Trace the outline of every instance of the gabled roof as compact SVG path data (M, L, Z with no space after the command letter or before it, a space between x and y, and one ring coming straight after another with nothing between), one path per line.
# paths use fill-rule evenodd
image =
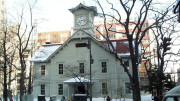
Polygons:
M89 33L82 29L80 29L75 32L73 34L64 44L51 54L46 60L47 61L53 56L55 56L53 55L57 53L56 52L60 51L64 46L68 44L71 40L80 39L87 38L85 39L90 38L92 42L93 40L94 42L108 51L109 51L109 49L100 43ZM85 34L89 36L83 37L76 37L76 35L81 31L85 33L87 33Z
M73 8L69 9L70 12L74 13L76 10L84 8L82 9L85 9L91 11L93 11L95 16L97 15L97 8L94 6L86 6L80 3L79 5Z
M84 30L82 29L80 29L75 32L74 33L64 44L56 44L44 45L40 47L40 48L30 60L30 61L35 62L48 62L51 58L52 57L58 52L66 45L71 41L77 39L90 38L91 40L92 41L99 45L101 47L108 51L109 51L109 47L108 49L106 41L100 41L100 42L96 40L93 36ZM115 46L119 56L126 57L130 56L129 55L128 45L127 41L119 40L113 40L113 45ZM85 37L76 37L76 36L81 30L84 34L85 32L87 36Z
M108 50L105 46L101 44L90 34L82 29L80 29L75 32L73 34L64 44L54 44L50 45L52 44L46 45L42 45L38 51L37 49L37 51L30 60L32 62L46 62L59 51L72 40L77 39L89 38L94 41L96 42L94 43L96 43ZM81 31L83 31L87 35L89 36L83 37L76 37L76 35Z

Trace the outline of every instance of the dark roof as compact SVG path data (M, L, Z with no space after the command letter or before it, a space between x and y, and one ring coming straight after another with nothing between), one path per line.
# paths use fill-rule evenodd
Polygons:
M111 40L112 43L115 48L117 53L120 54L129 54L130 53L129 50L129 44L128 40L124 39L121 39L117 40ZM98 41L101 43L107 47L108 47L107 41Z
M97 8L94 6L86 6L80 3L79 5L73 8L69 9L70 12L74 13L76 10L84 8L82 9L84 9L88 10L93 11L95 16L97 15Z

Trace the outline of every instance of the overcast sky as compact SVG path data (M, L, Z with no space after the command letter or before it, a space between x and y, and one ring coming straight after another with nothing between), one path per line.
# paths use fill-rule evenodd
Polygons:
M70 30L73 25L73 15L68 9L72 8L76 6L80 3L85 2L86 5L94 5L96 4L92 1L94 0L38 0L37 7L38 12L37 12L35 17L38 19L43 19L39 24L38 22L38 27L37 31L40 32L61 31L59 30ZM8 3L8 8L14 9L15 8L11 7L17 3L17 1L23 2L21 1L27 1L25 0L8 0L7 5Z
M36 14L33 14L35 18L36 18L40 21L42 21L38 24L38 28L37 31L40 32L61 31L59 30L70 30L73 25L73 15L68 9L75 7L80 3L87 2L91 2L88 0L38 0L37 5L36 11L37 10ZM12 12L10 11L17 9L17 5L19 5L19 1L21 3L27 0L7 0L7 5L8 11L12 13ZM85 4L88 5L92 5L90 4ZM44 20L39 20L39 19L43 19ZM14 14L10 14L12 15Z
M66 30L70 30L73 25L73 15L68 9L72 8L73 7L74 7L79 4L82 0L41 0L38 4L42 12L41 12L43 17L40 17L45 19L46 19L46 20L38 25L38 32L55 31Z
M70 30L73 25L73 15L68 9L75 7L79 4L85 2L89 2L89 0L39 0L38 3L40 9L41 9L43 18L47 19L46 20L38 25L38 32L56 31L65 30ZM88 5L92 5L90 4L85 4Z
M41 18L47 19L45 21L40 23L38 26L38 32L56 31L63 30L70 30L73 25L73 15L68 9L72 8L76 6L80 3L85 2L86 5L90 5L91 6L95 5L93 1L94 0L38 0L38 6L41 11ZM170 0L165 0L161 1L157 0L159 2L169 1Z

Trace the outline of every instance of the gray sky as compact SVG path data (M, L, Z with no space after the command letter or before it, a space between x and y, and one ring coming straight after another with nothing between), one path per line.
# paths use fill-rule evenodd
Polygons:
M48 19L47 20L43 22L38 25L38 32L57 31L64 30L70 30L73 25L73 15L68 9L75 7L80 3L87 2L85 3L93 1L91 0L39 0L38 3L40 10L42 10L41 18L43 16L44 19ZM92 5L92 3L87 3L89 4L85 4L88 5Z
M40 32L61 31L59 30L70 30L73 25L73 15L68 9L72 8L85 1L86 2L90 2L90 0L38 0L37 5L36 12L32 15L36 18L39 19L43 19L43 21L41 20L42 21L38 24L38 28L37 31ZM16 11L21 9L20 7L18 10L17 4L18 6L21 2L24 5L23 1L24 2L28 1L26 0L7 0L7 4L8 12L12 13L13 10L16 12ZM12 15L14 14L10 14Z
M38 12L36 14L36 18L39 19L44 19L38 24L38 28L37 31L40 32L61 31L59 30L70 30L73 25L73 14L67 9L69 9L76 6L80 3L85 2L86 5L95 5L93 1L94 0L38 0L37 7ZM20 2L27 1L25 0L8 0L8 8L14 9L13 7L18 1ZM160 2L167 1L168 0L164 0ZM103 5L106 6L107 6L107 4Z
M42 12L41 17L45 19L47 19L47 20L43 22L38 25L38 32L54 31L65 30L70 30L70 29L73 25L73 17L72 13L67 9L69 9L73 7L74 7L79 4L82 0L42 0L37 4L40 5L40 8Z

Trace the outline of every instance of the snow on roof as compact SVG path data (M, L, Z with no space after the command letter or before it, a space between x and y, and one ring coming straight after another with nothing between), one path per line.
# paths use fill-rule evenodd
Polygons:
M68 80L62 82L67 83L75 83L86 82L90 82L90 80L83 77L74 77L76 78L72 78Z
M48 45L43 45L38 49L30 60L30 61L35 62L41 62L42 61L43 62L44 61L53 53L62 45L60 44L50 44Z
M121 57L129 57L130 55L130 53L118 53L118 56Z

